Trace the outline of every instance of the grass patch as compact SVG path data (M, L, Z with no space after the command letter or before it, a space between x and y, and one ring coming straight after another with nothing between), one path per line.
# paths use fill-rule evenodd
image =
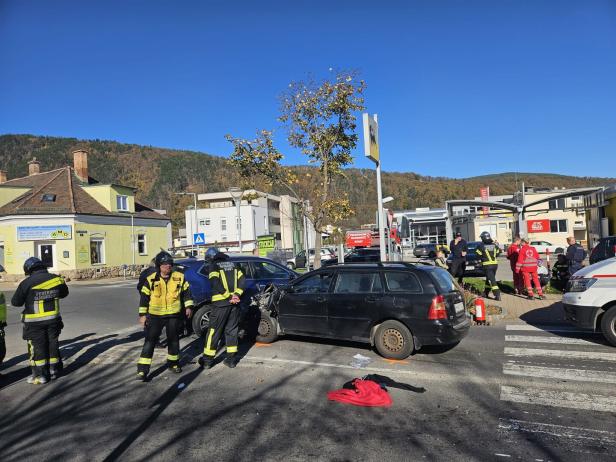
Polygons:
M472 288L472 290L477 293L483 293L485 286L485 278L474 278L464 278L464 283ZM502 293L513 294L514 292L513 281L503 280L497 281ZM543 289L544 294L562 294L562 290L552 286L549 282Z

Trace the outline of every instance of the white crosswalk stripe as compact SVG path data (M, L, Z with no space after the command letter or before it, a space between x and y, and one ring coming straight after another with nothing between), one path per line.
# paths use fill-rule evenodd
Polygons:
M505 335L505 341L514 342L544 343L559 344L586 345L597 345L597 343L595 342L578 338L558 337L536 336L512 335Z
M616 374L602 371L575 369L568 369L545 367L514 364L508 363L503 366L503 373L507 375L512 375L553 379L572 380L588 382L607 383L612 383L616 384Z
M598 412L606 416L616 411L616 393L611 385L616 383L616 349L610 350L596 333L577 329L572 326L546 325L510 324L505 327L504 355L507 359L503 364L504 383L501 384L499 397L502 402L510 403L510 409L506 408L506 412L517 416L520 412L544 415L532 408L539 406ZM583 453L585 449L579 448L585 444L598 445L611 452L616 451L616 433L593 428L578 428L551 422L531 422L507 417L499 419L498 431L510 434L519 433L543 435L547 438L557 438L560 445L575 453Z

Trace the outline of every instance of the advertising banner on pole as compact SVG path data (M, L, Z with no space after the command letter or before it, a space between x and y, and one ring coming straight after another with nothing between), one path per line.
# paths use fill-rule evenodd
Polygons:
M489 187L483 187L481 188L480 189L480 196L482 201L488 201L489 199ZM489 207L482 207L482 215L488 215Z
M270 234L272 235L267 235L257 236L257 244L258 252L260 257L267 257L267 255L275 249L275 234Z
M378 136L378 123L376 117L368 114L364 112L363 117L364 138L365 156L378 164L380 159Z

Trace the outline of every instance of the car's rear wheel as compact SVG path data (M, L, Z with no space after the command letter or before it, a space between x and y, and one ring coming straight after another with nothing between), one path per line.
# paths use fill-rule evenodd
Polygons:
M200 308L193 314L192 321L193 330L196 335L200 336L204 336L209 326L211 309L211 306L205 305Z
M271 343L275 341L278 337L278 325L277 320L273 318L267 313L261 311L261 315L257 329L257 334L255 340L262 343Z
M296 270L294 269L296 268L294 264L290 262L289 261L286 265L286 267L292 270Z
M377 329L375 335L375 346L379 354L388 359L404 359L410 355L413 351L414 347L412 335L409 329L400 322L392 320L389 320L382 323Z
M603 334L606 339L611 345L616 346L616 306L612 306L602 317L601 322L601 330Z

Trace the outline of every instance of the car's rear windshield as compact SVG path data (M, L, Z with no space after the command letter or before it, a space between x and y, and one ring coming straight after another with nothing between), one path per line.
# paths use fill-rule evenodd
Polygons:
M455 290L459 290L459 286L449 272L443 269L439 268L433 268L431 273L435 280L440 290L444 293L448 293Z

